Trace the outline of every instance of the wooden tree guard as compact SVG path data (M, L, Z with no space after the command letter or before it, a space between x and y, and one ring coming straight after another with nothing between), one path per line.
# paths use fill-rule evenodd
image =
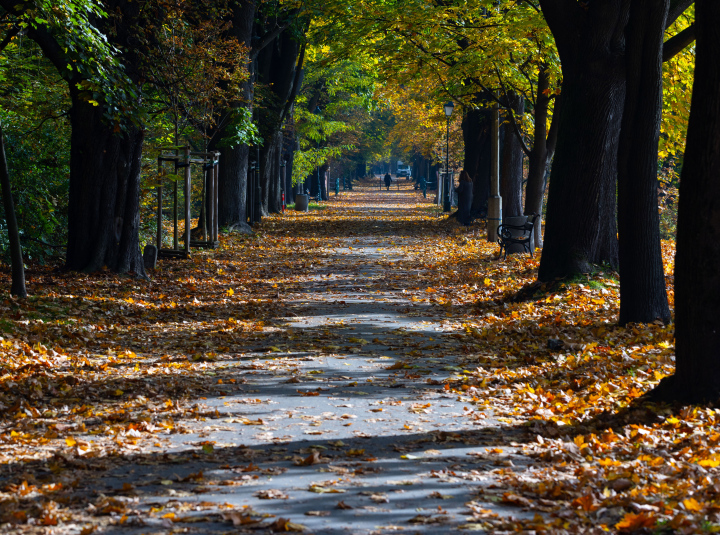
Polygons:
M172 162L174 166L174 174L178 175L179 169L184 169L185 225L184 245L182 250L179 246L178 180L173 181L173 248L162 248L163 230L162 226L163 206L163 185L157 186L157 233L156 238L159 257L190 258L190 247L215 248L219 245L218 208L218 178L219 152L203 152L191 151L189 146L179 148L161 149L161 153L158 157L158 170L161 177L164 162ZM191 217L191 167L194 163L201 165L203 170L204 190L210 202L205 204L207 226L202 226L203 235L201 240L192 240Z

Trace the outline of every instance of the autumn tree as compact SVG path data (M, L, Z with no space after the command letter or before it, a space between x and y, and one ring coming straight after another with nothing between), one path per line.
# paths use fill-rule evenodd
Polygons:
M450 98L461 104L462 124L465 141L465 166L475 181L473 213L485 215L489 187L489 104L498 103L506 110L503 128L509 132L505 146L502 179L513 213L542 212L545 172L553 153L555 128L547 128L556 94L559 66L553 40L544 20L535 7L526 3L481 1L460 5L444 3L400 4L389 5L381 1L365 0L357 17L347 19L341 2L331 3L327 39L346 40L345 48L355 50L354 44L359 41L366 43L360 50L376 57L381 78L396 86L412 84L422 85L438 107ZM529 178L525 208L521 203L522 170L520 165L523 149L530 159L532 172ZM536 134L538 143L536 150L531 149ZM524 98L528 106L520 106L519 98Z
M256 100L260 100L261 104L256 109L260 131L263 141L260 153L260 183L261 189L260 210L263 215L281 212L281 200L280 165L283 146L282 126L292 113L296 97L300 90L303 80L305 53L307 44L305 35L309 24L309 17L299 17L296 9L282 10L271 9L267 12L262 10L257 26L262 35L272 35L273 28L282 27L283 31L274 36L267 45L258 53L256 62L257 86Z
M720 311L720 248L717 239L720 234L720 208L717 201L720 196L720 70L720 3L713 0L698 0L696 5L697 19L695 23L697 36L695 77L683 169L681 175L677 244L675 264L675 306L676 370L674 375L663 380L655 392L656 397L689 402L715 402L720 393L720 331L716 322Z
M658 187L658 147L663 108L663 63L678 53L694 39L694 28L691 26L664 42L664 37L668 29L691 2L672 2L668 0L632 0L626 32L625 58L627 77L627 85L619 143L618 172L618 216L620 285L621 295L619 321L623 325L629 322L650 322L658 319L666 323L670 321L670 312L667 299L661 249L657 195Z
M591 2L584 6L571 0L540 0L542 10L555 38L562 62L563 78L559 138L550 184L545 246L539 272L540 281L589 271L592 264L603 263L620 267L622 293L620 322L663 320L668 321L669 317L660 250L656 190L657 149L662 101L662 63L674 44L680 51L688 42L662 44L665 31L693 1L689 0L645 4L635 0L615 0L611 2ZM621 245L618 251L616 223L616 179L619 179L619 220Z
M143 4L124 0L110 0L104 5L110 15L88 9L92 4L77 2L70 5L71 9L63 11L38 3L19 4L2 0L0 6L20 21L26 21L28 35L34 39L68 84L72 106L70 111L71 139L68 233L66 267L71 270L92 271L106 266L117 272L133 271L141 276L145 273L139 246L139 198L141 155L144 133L140 125L127 117L126 111L137 107L139 102L138 85L138 56L127 43L135 42ZM68 21L74 21L75 31L68 31ZM60 16L64 24L49 22ZM113 49L113 43L125 47Z

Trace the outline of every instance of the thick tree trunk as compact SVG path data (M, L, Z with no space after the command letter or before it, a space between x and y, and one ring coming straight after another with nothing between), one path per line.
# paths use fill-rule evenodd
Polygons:
M611 0L591 3L586 11L578 4L548 0L541 0L541 6L555 38L563 65L562 105L557 146L550 182L544 245L538 278L545 281L591 271L593 264L606 263L613 267L618 265L618 251L616 219L616 176L619 135L625 96L625 66L622 54L624 47L624 30L627 19L627 0Z
M19 231L15 211L15 207L12 194L9 173L5 151L4 138L4 133L1 125L0 127L0 182L1 186L10 251L12 277L11 280L11 294L21 298L27 297L25 282L24 264Z
M511 125L506 123L504 127L500 184L500 192L502 199L502 209L503 217L521 216L523 212L522 206L523 176L523 153L521 144ZM524 111L524 98L510 91L507 97L511 100L508 104L513 110L516 116L521 115Z
M488 109L470 109L463 118L462 126L465 148L464 170L468 172L473 180L473 202L471 210L472 217L486 217L487 213L490 184L490 113Z
M228 147L218 148L221 152L219 168L218 187L218 226L231 228L238 223L245 223L247 219L248 161L250 147L246 145L239 145L232 148ZM252 41L254 18L256 8L254 0L240 0L233 4L231 33L240 42L250 49ZM234 103L235 107L245 107L252 110L252 102L254 94L254 82L252 74L244 83L242 88L243 102ZM223 136L222 132L215 138L221 140Z
M228 147L221 148L221 155L219 167L218 188L218 218L219 226L230 228L234 225L247 220L247 201L248 157L250 148L246 145L239 145L232 148Z
M134 272L140 276L146 276L139 246L139 194L143 130L127 121L124 129L118 128L107 120L104 100L94 107L88 101L88 96L78 88L84 78L77 73L69 75L67 51L46 28L39 27L27 29L60 73L69 83L71 103L70 120L72 126L69 192L68 243L66 261L66 269L90 272L106 267L115 272ZM111 44L122 50L119 57L126 75L135 83L139 78L139 49L127 45L138 43L136 32L142 16L140 3L124 0L109 0L104 4L108 12L123 16L98 20L99 30L111 37ZM137 103L125 102L123 106L130 107Z
M720 3L715 0L698 0L696 4L697 38L695 76L684 163L681 175L676 259L675 264L675 305L676 371L674 375L662 381L655 393L660 398L692 402L715 402L720 396L720 329L717 322L720 317L720 205L720 102L720 19Z
M630 322L651 322L658 319L667 324L671 317L667 299L660 241L657 196L657 164L662 104L662 59L664 31L670 0L633 0L626 32L627 91L624 108L618 160L618 213L620 288L620 305L619 324L624 325Z
M142 130L130 125L126 131L118 132L105 120L103 107L90 105L84 98L80 98L78 89L71 86L72 107L70 111L70 120L72 128L71 141L70 176L68 218L68 240L66 268L70 270L90 272L98 270L106 266L113 271L122 273L130 271L145 277L144 265L139 245L139 204L141 156L144 135Z

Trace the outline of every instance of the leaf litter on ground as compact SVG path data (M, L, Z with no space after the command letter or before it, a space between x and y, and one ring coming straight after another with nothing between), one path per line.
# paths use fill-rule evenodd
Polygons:
M355 193L344 193L324 210L267 217L250 236L224 235L219 250L194 252L190 261L162 261L149 282L110 273L69 274L38 266L30 269L28 287L32 297L21 302L6 295L1 303L3 333L0 342L0 482L0 523L18 531L74 524L86 531L163 513L138 507L136 494L143 481L128 483L113 496L92 500L77 489L101 485L102 474L116 467L133 465L132 456L151 451L174 463L223 453L212 440L194 444L193 454L167 452L167 436L192 432L230 416L203 403L206 396L229 395L257 374L284 377L286 382L310 382L323 374L301 373L301 360L344 353L359 354L379 342L406 352L397 362L378 361L394 380L439 385L467 405L462 418L481 423L489 414L522 434L513 434L511 445L499 434L495 442L533 460L526 469L518 470L504 452L479 451L477 456L495 463L496 484L467 497L466 529L571 532L638 532L652 528L681 533L720 530L719 486L720 454L720 415L714 408L657 406L643 401L641 396L674 370L673 327L659 324L616 326L620 285L614 272L599 271L576 280L540 286L535 281L539 259L517 254L499 262L497 244L487 242L480 224L467 231L409 195L397 201L394 212L363 210ZM381 340L285 328L285 316L303 314L308 285L319 281L336 300L349 292L401 296L406 316L432 316L433 337L399 330ZM375 238L389 253L373 260L379 274L367 274L362 289L340 277L335 257L379 235L393 235L393 243ZM264 522L253 510L213 504L201 509L237 526ZM447 379L427 378L419 372L427 358L440 360L454 355L460 363L447 366ZM178 480L156 480L156 484L204 489L208 482L201 473ZM312 450L297 459L297 466L322 468L334 459ZM488 504L499 503L534 513L520 518L497 514ZM432 416L433 405L418 399L406 405L407 414ZM252 484L253 450L246 448L248 464L234 484ZM278 517L269 529L298 532L303 526ZM667 275L672 272L674 243L662 243ZM335 485L315 484L306 489L319 494L344 492ZM445 521L444 517L422 514L411 520L418 525ZM325 395L323 387L297 389L300 397ZM432 477L473 479L473 474L446 471ZM243 417L240 423L263 428L267 421ZM349 448L345 456L363 458L364 450ZM270 400L247 398L242 403L270 405ZM268 498L287 498L287 493L264 491ZM253 471L274 473L275 467L254 467ZM358 263L353 269L368 273L368 265ZM672 278L668 276L668 291L672 305ZM456 440L447 432L440 440Z

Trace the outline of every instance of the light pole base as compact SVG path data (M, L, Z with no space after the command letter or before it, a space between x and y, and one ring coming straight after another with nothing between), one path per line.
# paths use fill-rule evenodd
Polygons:
M502 221L502 198L498 194L497 196L490 196L488 202L487 233L487 238L488 242L497 242L498 237L497 234L497 230Z

